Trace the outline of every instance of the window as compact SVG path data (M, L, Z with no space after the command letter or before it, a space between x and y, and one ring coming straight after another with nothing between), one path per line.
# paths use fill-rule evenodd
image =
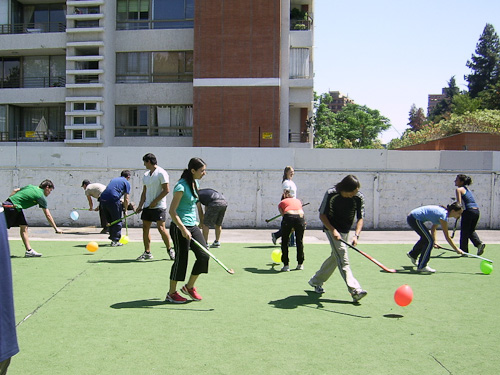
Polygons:
M7 123L7 106L5 105L0 105L0 141L8 141L9 139L9 135Z
M149 82L148 76L149 74L149 57L150 53L146 52L141 52L137 53L117 53L117 78L116 76L117 83L145 83Z
M76 125L88 126L89 125L97 125L97 117L93 116L85 116L87 117L81 116L77 116L73 117L73 124Z
M168 2L164 1L156 1L155 3L153 19L154 19L153 27L156 29L185 28L193 28L194 10L194 0L185 1L187 0L172 0Z
M21 71L20 68L21 64L19 58L0 58L0 87L5 88L17 88L21 87L20 76Z
M4 129L9 133L2 135L2 140L8 140L12 141L16 140L21 141L64 141L64 121L65 123L64 105L44 107L21 107L10 105L7 109L7 122Z
M22 59L23 73L22 79L23 83L22 87L29 88L52 87L60 87L65 85L65 56L27 56Z
M96 111L97 109L97 103L79 103L75 102L74 104L73 102L73 110L76 111Z
M192 82L193 78L193 51L170 51L168 52L151 52L129 53L117 53L117 72L116 83L157 83L180 82Z
M193 52L155 52L153 55L153 82L167 82L188 81L192 81L193 65Z
M147 106L116 106L116 117L115 136L192 136L193 114L191 105L183 105Z
M99 27L99 20L76 20L75 23L75 28L92 28Z
M310 67L309 63L310 57L310 52L308 48L290 48L290 78L310 78Z
M193 28L194 16L194 0L117 0L117 30L156 29L168 29Z
M66 12L64 4L60 3L61 4L48 4L26 5L22 5L21 14L22 21L26 26L28 32L54 32L64 32L66 24Z

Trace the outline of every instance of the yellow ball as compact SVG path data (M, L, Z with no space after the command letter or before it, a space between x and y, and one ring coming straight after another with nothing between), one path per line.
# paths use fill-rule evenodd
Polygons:
M125 245L126 244L129 242L129 238L126 234L125 236L122 236L119 241L121 243Z
M97 243L98 242L91 241L86 245L86 249L90 252L94 252L98 250L99 246Z
M281 259L282 253L281 249L276 249L272 251L271 257L273 262L276 263L281 263Z

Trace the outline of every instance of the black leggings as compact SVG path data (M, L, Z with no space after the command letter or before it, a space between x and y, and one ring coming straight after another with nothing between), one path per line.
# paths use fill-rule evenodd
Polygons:
M189 241L181 235L183 234L178 227L172 222L170 225L170 235L173 241L176 254L174 262L171 269L170 278L171 280L180 281L184 281L186 274L188 262L188 254L190 249L194 252L196 259L191 274L194 275L198 275L202 273L208 273L209 255L197 246L193 241ZM189 226L185 227L190 231L192 238L197 240L201 244L206 247L206 243L202 233L198 226Z
M468 252L468 244L469 238L476 248L482 243L478 236L475 230L480 217L479 209L466 209L462 214L461 226L460 233L460 249L465 252Z

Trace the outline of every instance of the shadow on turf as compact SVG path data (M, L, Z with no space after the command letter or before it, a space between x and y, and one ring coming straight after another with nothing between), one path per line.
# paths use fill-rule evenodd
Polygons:
M402 318L405 316L398 314L387 314L383 315L383 317L388 318L395 318L400 319L398 318Z
M168 259L156 259L144 261L138 261L135 259L108 259L106 260L102 259L100 260L89 260L86 262L91 263L106 263L115 264L136 263L146 263L162 261L166 261Z
M180 308L178 304L173 304L157 298L154 299L136 300L133 301L121 302L110 305L111 308L116 309L122 309L145 308L153 308L161 306L170 310L198 311L214 311L214 308L206 309ZM188 300L186 304L193 302Z
M266 269L260 269L252 267L247 267L243 269L247 272L258 274L270 274L281 273L280 268L276 269L275 267L277 266L281 267L281 265L276 263L269 263L268 265L272 268Z
M306 291L307 295L297 295L289 296L283 299L272 301L271 300L268 304L272 305L276 308L285 309L294 309L300 307L304 307L332 313L355 317L364 319L371 318L370 316L364 316L342 312L329 309L325 308L325 304L335 304L350 305L359 306L360 304L356 302L348 301L327 299L321 298L321 295L312 291ZM313 304L317 307L309 306Z
M403 269L399 269L395 272L402 274L413 275L425 276L434 275L434 273L422 272L418 272L415 267L411 266L403 266ZM477 274L481 274L483 273L467 272L463 272L443 271L437 270L437 273L461 274L466 275Z
M243 248L254 249L263 249L280 248L275 245L267 245L263 246L247 246Z

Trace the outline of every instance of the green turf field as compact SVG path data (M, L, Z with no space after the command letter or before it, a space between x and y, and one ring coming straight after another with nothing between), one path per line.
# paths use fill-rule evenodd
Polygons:
M10 241L11 248L18 338L21 352L13 358L8 374L135 374L497 374L500 367L498 356L500 324L500 270L499 245L488 245L484 256L498 262L499 269L488 275L481 274L478 260L457 257L452 253L435 249L429 265L437 270L437 274L423 275L412 272L406 253L412 245L362 245L358 246L389 267L399 269L397 274L386 273L361 255L350 251L353 273L369 295L358 304L353 304L340 275L336 272L324 286L326 293L322 295L313 293L307 282L330 252L329 245L306 245L305 270L280 273L270 260L273 246L253 244L225 244L212 252L236 273L231 276L211 260L209 275L200 275L197 286L204 301L177 305L163 303L168 286L171 263L162 244L154 243L151 249L156 259L144 262L134 261L143 251L142 243L132 242L118 249L103 245L95 254L85 251L86 242L33 242L34 248L45 255L41 258L23 258L24 252L20 241ZM394 291L402 284L410 284L414 293L413 303L406 307L397 306L393 298ZM295 259L295 249L291 248L291 259Z

